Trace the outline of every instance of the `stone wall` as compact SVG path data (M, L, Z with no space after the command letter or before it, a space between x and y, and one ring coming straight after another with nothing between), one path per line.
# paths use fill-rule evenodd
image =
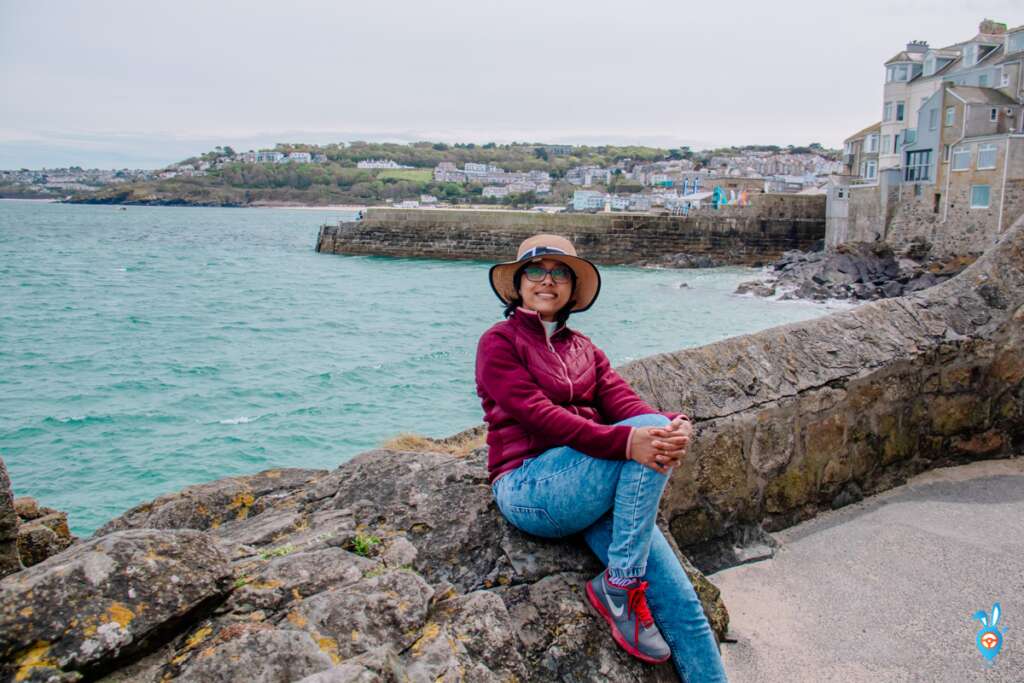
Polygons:
M898 187L890 186L884 187L880 184L849 186L845 242L866 242L883 241L886 237L886 227L891 219L898 193ZM882 196L884 192L885 198L884 202Z
M750 264L773 260L789 249L809 250L824 237L824 196L753 194L750 207L725 207L716 211L703 210L684 217L607 213L596 214L546 213L518 211L410 210L370 208L362 221L322 227L316 249L321 252L454 259L507 260L520 241L535 233L550 232L571 238L581 255L603 264L636 263L680 252L710 256L721 263Z
M852 242L882 240L899 250L916 240L923 239L932 245L932 255L941 257L954 255L979 254L991 247L1016 219L1024 214L1024 139L1010 138L998 145L995 169L976 169L976 149L969 169L950 172L948 162L939 163L938 183L917 185L890 181L868 186L854 186L850 188L846 240ZM971 188L976 185L987 185L990 189L990 202L987 208L971 208ZM834 239L835 226L826 241L831 245L843 240Z
M663 507L676 540L705 572L742 558L721 550L759 536L759 529L775 530L896 485L911 475L928 468L1024 452L1024 218L992 249L954 280L908 297L878 301L817 320L784 326L698 348L644 358L619 369L625 378L659 409L684 411L695 419L696 435L686 463L674 474Z
M946 234L941 223L941 200L936 211L936 194L934 185L921 184L916 192L913 185L898 186L894 199L893 217L886 231L886 241L898 248L909 244L913 241L922 239L932 244L936 253L946 253L946 247L955 244L958 240L945 239ZM954 230L959 235L968 236L967 244L961 243L961 249L970 246L970 239L975 237L972 230ZM954 249L954 253L970 253L970 248L965 252L959 252Z

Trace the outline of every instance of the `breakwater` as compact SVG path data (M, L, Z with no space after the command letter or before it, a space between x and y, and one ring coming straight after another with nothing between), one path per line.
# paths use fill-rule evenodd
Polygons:
M811 250L825 235L825 196L773 195L754 195L750 206L697 211L687 216L606 213L590 214L563 213L553 214L524 211L436 210L369 208L363 220L323 226L318 235L316 250L324 253L450 259L508 260L511 249L528 236L543 232L564 235L573 241L580 254L601 264L630 264L658 259L668 254L684 253L707 256L717 262L732 265L754 265L778 258L785 250Z

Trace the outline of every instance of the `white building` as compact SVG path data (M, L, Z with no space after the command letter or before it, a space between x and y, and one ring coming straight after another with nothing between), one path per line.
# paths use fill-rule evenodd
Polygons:
M401 165L392 160L378 159L369 159L357 162L357 168L362 169L409 169L413 166ZM452 164L452 168L454 169L454 164Z
M262 150L256 153L256 161L260 163L276 163L284 158L284 154L281 152L269 150Z
M583 190L576 190L573 195L573 209L576 211L584 211L603 210L606 199L606 195L602 192Z

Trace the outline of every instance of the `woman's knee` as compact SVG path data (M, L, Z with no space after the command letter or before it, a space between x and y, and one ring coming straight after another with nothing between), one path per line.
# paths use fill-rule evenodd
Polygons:
M656 426L668 426L672 421L666 416L656 413L649 413L634 416L616 423L616 425L625 425L637 427Z
M623 477L641 481L646 488L654 489L660 491L665 485L670 474L658 471L639 462L631 460L624 463L622 471L620 475L620 481Z

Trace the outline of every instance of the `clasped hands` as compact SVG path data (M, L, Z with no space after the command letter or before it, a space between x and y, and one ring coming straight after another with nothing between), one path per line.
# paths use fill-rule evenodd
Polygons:
M630 447L630 458L656 471L666 474L679 463L685 454L693 434L693 427L687 416L677 416L667 427L635 427Z

